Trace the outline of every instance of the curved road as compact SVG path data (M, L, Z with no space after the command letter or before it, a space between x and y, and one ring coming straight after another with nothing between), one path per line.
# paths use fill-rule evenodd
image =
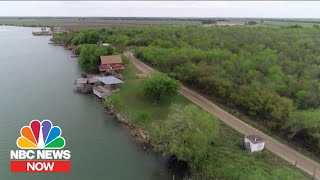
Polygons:
M193 102L215 116L224 122L244 135L255 134L259 135L265 138L267 142L266 144L266 148L273 153L279 156L290 163L296 166L316 179L320 179L320 164L309 158L303 155L289 147L281 143L269 136L257 129L245 123L236 117L227 112L199 94L195 92L184 86L181 87L180 93ZM131 61L142 73L147 74L154 72L154 69L148 66L133 56L131 52L126 52L125 54Z

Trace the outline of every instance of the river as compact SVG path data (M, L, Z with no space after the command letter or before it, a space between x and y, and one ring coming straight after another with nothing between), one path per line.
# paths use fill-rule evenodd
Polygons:
M72 91L74 80L79 77L81 73L75 58L70 57L71 53L58 46L48 44L50 37L42 37L32 36L32 31L40 29L18 27L0 26L0 118L0 180L38 180L42 179L51 180L98 180L102 179L111 180L146 180L169 179L168 175L155 157L146 153L133 143L123 129L106 114L102 105L91 95L85 95L77 94ZM62 134L66 141L65 149L71 150L71 173L10 173L10 150L20 149L16 146L16 141L20 134L20 128L28 124L33 119L50 119L54 125L61 126Z

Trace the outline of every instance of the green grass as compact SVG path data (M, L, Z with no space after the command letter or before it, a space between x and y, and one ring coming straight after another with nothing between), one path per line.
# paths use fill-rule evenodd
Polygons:
M213 158L209 159L210 163L209 171L212 171L216 179L262 179L277 179L281 180L286 179L291 180L295 179L299 180L304 179L309 179L309 177L298 169L294 167L277 156L266 150L262 152L251 154L241 149L240 145L240 140L243 136L220 121L220 132L218 137L214 142L212 149ZM140 93L140 84L142 80L135 77L136 70L131 63L126 60L126 69L123 74L125 82L120 88L120 92L113 94L106 99L107 104L113 104L120 113L128 118L129 121L137 126L144 128L148 131L152 131L150 124L154 121L165 119L168 113L169 106L173 103L186 105L192 103L190 101L180 94L170 100L165 100L155 104L152 102L145 100Z
M212 153L216 155L214 157L211 161L215 164L213 166L215 174L219 177L226 177L226 179L282 179L286 179L290 180L297 179L308 179L308 176L302 173L300 170L293 167L283 160L269 152L270 151L264 150L263 152L251 154L244 151L240 148L239 141L243 136L239 133L222 123L221 124L220 131L221 131L218 139L215 143L212 149Z
M314 27L312 26L317 23L312 22L306 22L292 21L294 22L286 21L268 21L266 22L262 22L264 23L259 22L255 25L253 26L256 27L283 27L290 26L299 25L303 27Z
M110 97L110 100L119 101L121 103L117 109L120 113L124 114L127 118L134 122L143 122L143 124L146 124L146 121L150 122L163 119L167 116L171 102L182 104L186 104L191 103L188 99L179 94L170 100L164 99L160 102L156 104L153 102L147 100L142 96L140 86L142 79L138 79L136 76L136 70L131 63L126 64L126 69L123 75L125 79L125 83L120 87L121 91L113 96Z
M50 18L46 17L38 18L33 17L23 18L14 18L0 17L0 24L12 25L21 26L51 26L60 27L63 29L85 29L89 28L91 29L96 28L100 28L118 26L202 26L201 20L184 20L156 19L128 19L106 18L78 18L74 17L64 18ZM273 27L277 28L281 27L292 26L297 24L303 27L313 27L313 25L319 23L320 21L316 20L267 20L261 23L261 19L248 19L244 18L232 19L227 18L224 20L219 20L218 23L244 24L251 20L257 21L257 25L242 25L248 27Z
M163 19L155 20L157 19L152 20L144 19L121 19L99 18L0 18L0 24L12 25L21 26L50 26L61 27L65 29L71 29L100 28L114 26L170 26L174 25L180 26L197 25L201 25L201 21L189 20L171 20Z
M306 149L306 145L303 145L298 143L294 141L290 141L285 137L281 136L280 134L273 131L272 131L256 120L247 116L245 114L234 107L233 104L225 104L224 100L218 97L211 97L204 95L202 95L229 113L240 119L244 122L260 130L278 141L292 148L297 151L318 162L320 162L320 157L315 154L315 152L310 149ZM318 118L320 114L320 109L315 109L317 110L311 110L303 111L303 114L311 121L308 123L320 123L319 119Z

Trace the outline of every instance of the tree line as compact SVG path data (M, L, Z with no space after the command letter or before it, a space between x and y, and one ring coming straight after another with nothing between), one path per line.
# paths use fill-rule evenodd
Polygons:
M94 30L84 30L75 32L61 33L54 36L53 40L71 45L90 44L99 41L111 43L117 52L122 52L128 47L133 49L137 57L209 97L222 99L227 106L238 109L273 131L289 139L306 145L312 148L314 152L319 152L320 142L320 122L319 118L320 94L320 45L320 28L298 28L294 27L276 28L257 27L253 28L243 27L189 27L147 27L113 28Z

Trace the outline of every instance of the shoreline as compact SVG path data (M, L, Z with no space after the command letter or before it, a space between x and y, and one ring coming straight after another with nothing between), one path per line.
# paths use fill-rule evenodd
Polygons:
M112 106L104 106L104 109L105 107L107 113L112 116L114 121L116 121L121 127L125 129L126 133L129 135L131 140L137 145L141 147L144 151L149 152L150 150L154 151L151 145L151 141L149 133L145 130L132 124L125 116L121 114L111 105ZM53 41L49 40L52 45L64 47L64 49L74 53L74 47L65 45L66 44L51 42ZM99 98L99 102L103 107L103 100Z
M129 122L127 118L122 115L112 106L108 106L104 108L106 108L106 112L113 117L114 121L115 121L122 126L121 127L125 129L130 136L133 141L138 145L143 148L143 150L147 151L152 150L149 133L141 128L138 127Z
M112 116L117 123L121 124L121 127L125 128L125 129L134 141L136 143L144 148L144 150L149 150L149 148L153 148L150 142L150 138L147 132L142 129L146 129L147 131L152 133L154 129L149 129L148 127L140 126L138 122L142 119L139 115L145 115L141 113L136 116L136 110L132 107L140 107L135 103L127 105L130 110L123 110L121 104L126 102L123 98L117 99L115 97L114 101L110 99L110 103L108 100L105 102L99 102L106 108L106 112ZM225 147L236 155L241 155L242 151L238 151L238 147L236 147L232 144L226 144ZM267 174L278 176L282 176L275 171L271 171ZM238 134L230 130L233 134L232 133L232 138L237 139ZM129 88L134 88L137 86L131 85L125 92L131 92ZM225 160L217 158L216 160L220 160L221 166ZM130 72L128 76L131 77L134 72ZM131 95L120 93L125 97ZM73 51L71 50L75 47L69 46L69 50ZM279 166L284 169L284 165L283 168L280 161ZM254 157L249 160L258 160ZM136 95L137 92L134 91L132 95ZM257 165L260 169L259 159ZM123 102L119 102L120 106L117 102L119 101L125 101ZM225 131L229 130L226 126ZM214 151L219 152L219 149ZM217 176L212 174L212 177ZM148 109L144 106L140 106L145 108ZM181 102L185 102L182 99ZM146 113L146 116L150 114ZM245 160L245 157L241 159ZM223 145L226 143L221 143ZM265 163L270 163L269 161ZM265 153L266 155L271 156ZM135 84L134 82L133 80L133 84ZM222 137L222 139L224 138L226 137ZM278 161L277 163L276 165L278 165ZM263 168L262 166L261 164L261 168Z

